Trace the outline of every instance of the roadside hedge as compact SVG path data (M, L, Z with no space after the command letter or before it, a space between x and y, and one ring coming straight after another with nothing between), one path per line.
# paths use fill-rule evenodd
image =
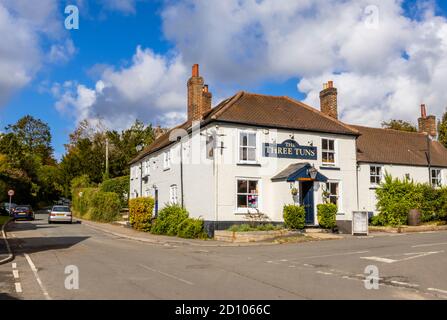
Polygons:
M72 211L75 216L82 218L89 218L88 215L90 209L90 205L93 197L98 192L98 188L78 188L73 190L72 199Z
M162 234L166 235L175 236L178 234L178 227L184 220L188 218L189 214L185 209L180 206L176 204L171 204L165 206L158 214L158 216L155 221L150 231L155 234Z
M117 194L113 192L104 192L98 191L92 196L90 204L91 209L90 218L91 220L101 222L111 222L116 220L120 218L120 211L121 207L120 200Z
M81 188L73 190L72 198L72 211L75 216L85 219L101 222L110 222L119 219L121 206L119 198L117 194L109 192L103 192L96 188Z
M285 205L283 209L283 215L285 226L290 229L296 230L300 229L304 229L305 225L305 211L304 207L295 205Z
M100 191L105 192L113 192L117 194L120 200L121 207L128 207L128 195L130 187L130 177L128 176L121 176L123 177L119 177L111 179L105 180L100 186Z
M428 184L415 183L414 181L407 179L402 180L397 178L393 179L391 175L386 174L384 180L376 191L378 216L372 219L372 225L388 225L395 226L407 224L408 214L411 209L418 209L421 213L421 221L426 222L441 220L446 220L447 216L447 188L434 188Z
M129 200L129 221L131 225L134 229L147 232L151 230L151 220L154 206L155 202L153 198L149 197L139 197L141 198L136 198Z
M317 207L317 216L320 227L321 227L325 229L332 229L336 227L336 218L337 210L338 210L336 205L331 203L326 203L328 204L318 204Z

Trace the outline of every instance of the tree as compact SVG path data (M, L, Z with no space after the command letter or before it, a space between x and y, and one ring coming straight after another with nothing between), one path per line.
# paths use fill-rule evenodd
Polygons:
M447 110L443 115L441 120L438 124L438 141L442 144L447 148Z
M393 119L387 122L385 121L382 122L382 128L408 132L417 132L417 127L411 123L407 122L403 120L397 120Z
M51 134L49 126L41 120L28 115L18 120L14 125L9 125L5 128L7 132L12 133L25 152L40 156L44 164L50 164L54 165L55 161L53 157L53 149L51 145Z

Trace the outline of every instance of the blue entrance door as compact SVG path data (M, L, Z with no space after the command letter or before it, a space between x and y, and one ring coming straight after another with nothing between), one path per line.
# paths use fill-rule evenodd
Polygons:
M305 223L308 225L313 225L315 221L314 216L314 201L313 182L311 181L304 181L300 183L301 187L301 204L304 206L306 214L305 219Z

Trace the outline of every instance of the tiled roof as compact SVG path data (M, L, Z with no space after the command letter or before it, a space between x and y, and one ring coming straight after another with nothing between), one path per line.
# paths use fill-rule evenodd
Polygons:
M395 164L421 166L427 166L428 164L426 153L428 149L427 139L427 135L420 133L415 133L386 129L365 127L353 125L351 126L361 133L357 140L357 161L362 162L385 164ZM431 157L431 166L447 167L447 149L436 141L430 141Z
M202 121L202 126L214 121L228 122L266 127L290 129L340 134L355 135L359 134L355 129L340 122L303 103L284 96L272 96L248 93L242 91L232 97L225 100L205 114ZM130 163L136 162L148 155L165 147L172 143L169 139L169 135L172 129L154 141L151 145L146 148L135 158ZM191 127L191 122L186 122L175 128L188 129Z

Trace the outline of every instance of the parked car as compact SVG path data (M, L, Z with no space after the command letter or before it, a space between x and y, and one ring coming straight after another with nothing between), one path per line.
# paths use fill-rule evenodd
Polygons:
M66 206L57 205L53 206L51 211L49 214L48 219L48 223L50 224L54 222L67 222L72 223L72 214L70 208L71 207Z
M24 219L29 220L33 220L35 219L35 215L33 210L31 206L29 205L19 205L17 206L11 210L12 214L12 218L15 220Z

